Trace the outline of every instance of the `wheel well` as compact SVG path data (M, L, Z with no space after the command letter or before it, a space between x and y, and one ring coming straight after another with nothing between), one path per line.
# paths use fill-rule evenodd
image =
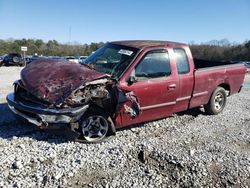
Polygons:
M230 94L230 88L229 84L228 84L225 83L221 84L218 86L224 88L227 92L228 97Z
M108 110L106 110L106 109L99 106L94 103L91 103L89 108L88 110L93 113L97 112L107 117L108 119L109 117L111 122L112 120L112 125L113 127L111 128L114 128L115 124L115 120L113 118L113 114L108 112Z

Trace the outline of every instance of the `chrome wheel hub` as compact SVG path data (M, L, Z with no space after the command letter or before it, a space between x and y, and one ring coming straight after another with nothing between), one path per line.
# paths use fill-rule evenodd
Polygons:
M106 119L104 117L96 115L93 115L88 117L83 121L81 126L83 135L86 140L91 142L100 140L105 137L108 131L108 123Z
M215 108L218 112L223 106L224 104L224 97L222 93L217 93L214 100Z

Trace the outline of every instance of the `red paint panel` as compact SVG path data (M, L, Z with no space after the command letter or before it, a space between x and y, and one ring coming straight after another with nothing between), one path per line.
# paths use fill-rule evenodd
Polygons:
M58 104L64 101L64 99L70 95L72 91L76 89L87 82L103 77L108 75L103 74L79 64L72 62L42 59L31 63L27 67L22 70L21 75L22 82L27 90L32 94L36 96L41 99L45 99L47 102Z

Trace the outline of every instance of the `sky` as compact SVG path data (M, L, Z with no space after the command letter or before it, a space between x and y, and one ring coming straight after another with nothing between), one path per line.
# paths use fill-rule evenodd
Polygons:
M17 39L28 38L48 40L56 40L62 43L74 42L81 43L102 42L118 40L134 40L138 39L155 40L165 40L189 43L190 42L200 43L212 40L220 40L225 38L232 42L240 43L250 39L250 0L174 0L112 0L0 0L0 39L5 39L12 38Z

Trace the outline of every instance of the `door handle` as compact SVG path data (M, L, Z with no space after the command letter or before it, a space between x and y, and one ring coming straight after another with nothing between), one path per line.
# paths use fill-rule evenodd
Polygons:
M176 84L171 84L169 85L168 86L169 91L170 90L174 90L176 88Z

